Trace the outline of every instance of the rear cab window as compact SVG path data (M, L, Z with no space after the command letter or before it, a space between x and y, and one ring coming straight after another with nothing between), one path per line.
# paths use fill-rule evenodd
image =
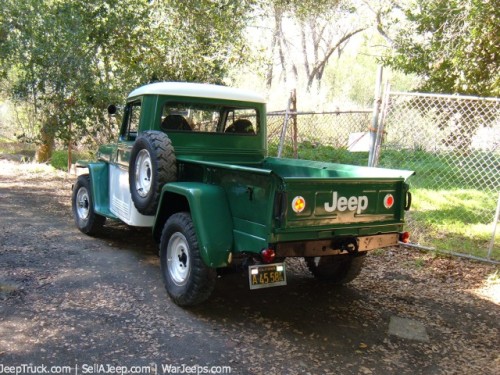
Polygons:
M230 135L257 135L259 131L259 118L257 108L242 108L211 104L205 104L168 102L163 105L160 121L160 129L166 132L191 132L214 133L222 133Z

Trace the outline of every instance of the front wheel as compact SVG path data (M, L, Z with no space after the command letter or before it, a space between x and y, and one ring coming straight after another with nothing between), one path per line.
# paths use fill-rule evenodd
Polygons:
M75 222L78 229L85 234L92 235L98 232L104 224L106 219L105 217L95 213L92 198L90 182L90 178L88 174L84 174L79 176L75 185L74 185L72 197L72 209Z
M191 216L188 212L181 212L173 215L168 219L163 230L160 245L160 258L161 270L166 290L173 301L180 306L190 306L198 304L209 298L215 286L216 276L216 270L205 265L201 257L197 238Z
M349 255L314 257L306 257L305 260L310 271L318 280L340 285L350 282L358 276L364 264L365 254L359 254L355 256Z

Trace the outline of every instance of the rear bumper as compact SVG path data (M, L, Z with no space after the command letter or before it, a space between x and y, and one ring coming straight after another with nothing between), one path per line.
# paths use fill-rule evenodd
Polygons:
M275 247L276 257L311 257L333 255L344 253L345 251L341 249L342 239L336 238L324 240L302 241L278 243ZM386 247L398 245L399 237L398 233L385 234L355 237L358 245L358 251L362 252Z

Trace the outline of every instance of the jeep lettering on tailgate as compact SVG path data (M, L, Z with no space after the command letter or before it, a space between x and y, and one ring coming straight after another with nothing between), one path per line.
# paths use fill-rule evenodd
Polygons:
M362 214L360 213L368 208L368 196L352 196L348 198L343 196L338 197L338 192L334 191L332 195L332 203L325 202L324 207L325 211L330 212L338 211L341 212L348 210L349 211L356 211L357 214Z

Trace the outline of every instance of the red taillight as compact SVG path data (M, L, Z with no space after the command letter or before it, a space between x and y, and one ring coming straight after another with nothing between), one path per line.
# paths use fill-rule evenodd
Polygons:
M392 194L387 194L384 198L384 205L386 209L390 209L394 204L394 198Z
M399 241L405 243L409 243L410 241L410 233L408 232L403 232L399 234Z
M261 257L263 262L266 263L272 263L274 260L276 255L274 250L272 249L265 249L261 251Z

